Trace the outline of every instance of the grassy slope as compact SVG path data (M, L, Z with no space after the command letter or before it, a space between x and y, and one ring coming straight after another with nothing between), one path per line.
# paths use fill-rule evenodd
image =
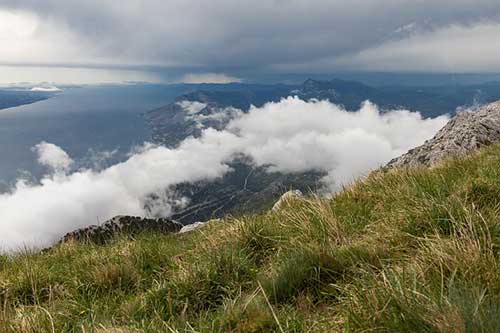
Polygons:
M119 239L107 246L65 244L46 254L20 254L12 258L0 257L0 331L27 332L51 331L176 332L256 332L260 331L295 332L367 331L390 332L500 332L500 273L498 268L500 237L500 146L495 146L469 158L449 161L436 168L375 174L329 200L312 199L292 202L278 213L227 220L183 236L144 235L135 240Z

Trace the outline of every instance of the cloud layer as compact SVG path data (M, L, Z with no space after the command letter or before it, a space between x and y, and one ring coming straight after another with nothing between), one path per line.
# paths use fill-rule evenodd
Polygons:
M125 66L129 65L164 66L195 69L199 72L231 73L237 71L302 70L349 69L394 70L477 71L500 71L499 45L496 41L500 24L500 3L496 0L444 0L440 1L388 0L263 0L251 1L217 0L206 2L190 0L128 0L124 1L34 0L3 0L0 5L0 63L56 63Z
M68 171L73 163L73 161L65 151L59 147L53 144L45 142L42 142L33 147L33 151L37 152L38 158L38 163L49 168L56 173L64 173Z
M500 34L500 22L480 22L472 25L451 25L436 30L411 33L405 38L398 40L385 42L380 45L360 51L354 57L348 58L344 57L337 60L339 64L344 64L349 66L356 65L360 68L387 71L432 71L455 72L500 72L500 43L494 41Z
M37 184L30 184L20 180L10 193L0 194L0 248L13 250L23 246L47 246L63 234L76 228L104 221L118 214L145 215L169 215L173 206L185 204L187 199L178 197L170 191L163 191L175 184L217 178L230 171L228 163L237 154L246 154L252 157L257 165L269 165L271 170L290 171L322 170L328 173L324 180L331 190L362 175L431 137L449 119L445 116L434 119L422 119L420 114L407 111L380 112L376 106L367 102L356 112L348 112L337 106L325 101L305 101L291 97L276 103L269 103L260 108L252 108L248 114L238 114L224 130L205 129L200 139L188 138L175 149L145 145L126 161L101 170L70 170L72 162L69 156L57 146L43 142L35 147L39 162L52 170ZM153 193L158 195L158 199L147 204L151 208L146 212L145 204Z
M223 84L228 83L241 82L241 79L224 74L218 73L204 73L196 74L190 73L184 75L179 82L191 84L208 83L214 83Z
M252 108L249 113L232 121L228 126L228 130L237 134L242 152L253 157L256 163L262 165L270 164L273 171L298 172L308 170L321 170L329 173L325 180L332 191L373 169L431 138L447 122L448 117L444 116L433 119L423 119L419 113L402 110L381 113L377 106L366 101L357 112L349 112L327 101L312 101L306 102L298 98L290 97L278 103L269 103L260 108Z

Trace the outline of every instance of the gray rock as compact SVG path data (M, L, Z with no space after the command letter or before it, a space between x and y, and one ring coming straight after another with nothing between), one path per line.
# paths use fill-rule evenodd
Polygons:
M303 197L303 193L299 190L290 190L282 195L279 200L275 203L271 211L275 212L281 209L283 205L290 201L291 200Z
M220 219L212 219L205 222L197 222L183 226L179 232L177 233L181 234L193 231L204 227L212 223L219 222L222 220Z
M179 234L181 234L193 231L194 230L204 227L209 223L207 222L194 222L196 223L189 224L185 226L183 226L179 232Z
M389 162L384 168L385 169L408 167L431 166L447 157L464 155L483 147L487 146L500 140L500 101L498 101L479 108L473 111L464 111L460 112L453 118L431 139L427 141L422 145L409 151L405 154Z

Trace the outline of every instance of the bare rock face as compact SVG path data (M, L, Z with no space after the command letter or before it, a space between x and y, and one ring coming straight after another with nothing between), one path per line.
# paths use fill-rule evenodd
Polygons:
M178 232L182 227L182 225L174 221L162 218L154 219L131 216L117 216L101 225L94 225L84 228L78 229L67 234L61 239L60 243L63 243L73 241L81 241L99 244L104 244L117 235L122 234L129 236L133 236L143 232L172 233Z
M500 140L500 100L499 101L486 105L474 111L464 111L459 113L452 119L431 139L425 142L422 146L412 149L405 154L391 161L386 165L385 169L405 167L431 166L447 157L467 154L482 147L487 146Z

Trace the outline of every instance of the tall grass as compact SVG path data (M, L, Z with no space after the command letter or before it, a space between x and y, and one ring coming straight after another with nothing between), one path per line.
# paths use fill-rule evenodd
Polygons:
M500 273L499 269L500 221L500 146L495 146L467 158L450 160L432 169L401 170L375 173L328 199L314 197L289 201L277 212L231 218L185 235L140 235L134 240L119 238L104 246L74 243L62 244L45 253L28 252L0 256L0 332L343 332L500 332Z

